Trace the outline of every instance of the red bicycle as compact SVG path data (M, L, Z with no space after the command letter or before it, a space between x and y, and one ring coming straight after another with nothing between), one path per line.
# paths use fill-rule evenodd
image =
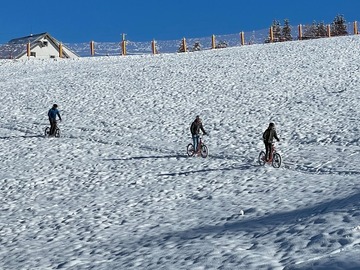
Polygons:
M276 152L275 146L273 142L270 155L269 155L270 157L268 161L266 161L266 155L264 151L261 151L258 158L259 165L263 166L266 164L264 163L273 164L271 165L275 168L279 168L281 165L282 159L280 154Z
M199 141L196 152L192 143L188 144L187 148L187 152L188 156L201 155L201 157L206 158L208 155L208 149L206 145L204 143L201 137L199 137Z

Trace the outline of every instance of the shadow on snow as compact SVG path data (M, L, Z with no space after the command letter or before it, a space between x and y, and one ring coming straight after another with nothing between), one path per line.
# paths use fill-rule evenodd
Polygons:
M215 172L224 171L241 170L245 170L250 169L254 167L259 167L258 165L250 164L241 164L243 165L234 166L219 168L211 168L199 170L185 171L183 172L167 173L158 174L158 176L171 176L188 175L192 174L201 173Z
M0 140L8 140L12 139L25 138L44 138L44 135L27 135L29 136L24 135L22 136L10 136L0 137Z
M148 248L162 246L167 246L170 242L177 243L177 248L184 247L195 239L206 239L211 235L217 238L221 237L221 235L235 234L240 232L253 233L255 238L261 238L262 235L271 233L271 228L284 225L297 225L301 219L317 218L317 215L340 211L356 211L360 206L360 193L357 193L345 198L328 201L309 207L301 209L297 209L289 212L276 213L256 218L251 218L251 213L255 212L252 208L245 212L245 216L237 215L233 215L232 219L237 218L241 219L241 220L229 222L219 225L211 225L194 228L181 231L177 231L151 236L141 238L132 242L122 243L119 245L126 247L142 246ZM290 259L286 261L281 262L289 266L293 263ZM270 232L263 229L270 228ZM293 268L295 269L303 269L301 268Z
M135 160L152 159L165 159L174 158L178 159L183 158L187 158L187 156L185 155L154 155L150 156L137 156L126 158L119 158L103 159L106 161L128 161Z

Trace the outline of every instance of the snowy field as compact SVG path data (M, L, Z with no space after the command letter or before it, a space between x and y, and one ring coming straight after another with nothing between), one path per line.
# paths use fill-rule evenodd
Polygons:
M328 269L360 269L360 126L360 36L239 47L191 53L138 56L85 58L66 60L0 60L0 163L0 269L246 269ZM284 160L279 170L269 166L262 167L257 164L258 153L264 148L260 137L270 121L274 121L281 141L276 145ZM190 141L189 126L198 113L201 117L209 136L203 137L209 149L209 158L187 157L186 146ZM62 138L44 138L43 131L48 124L47 112L53 103L58 103L63 120L60 124Z

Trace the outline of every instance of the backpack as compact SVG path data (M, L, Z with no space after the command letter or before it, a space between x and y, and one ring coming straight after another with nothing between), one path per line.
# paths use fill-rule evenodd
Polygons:
M195 135L196 133L196 126L195 122L193 122L190 127L190 131L192 135Z
M269 128L265 130L263 134L263 140L267 142L269 140L270 134L270 129Z

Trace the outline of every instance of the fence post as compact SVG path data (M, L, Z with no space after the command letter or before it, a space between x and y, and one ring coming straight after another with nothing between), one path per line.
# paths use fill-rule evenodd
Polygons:
M269 33L270 35L270 41L271 43L274 42L273 28L271 25Z
M357 21L354 21L353 27L354 29L354 35L357 35L358 34L358 30Z
M31 54L31 47L30 40L27 44L26 49L27 47L27 57L30 58Z
M327 36L330 37L331 37L331 28L329 24L327 26Z
M182 41L183 45L183 48L184 52L187 52L187 48L185 36Z
M298 29L298 39L301 40L302 40L303 36L302 31L302 26L303 25L299 24Z
M126 42L125 35L123 32L122 37L122 45L121 43L122 51L122 55L125 56L126 54Z
M152 42L152 52L153 54L157 54L156 43L156 42L154 39Z
M211 42L212 46L212 49L215 49L216 48L215 41L216 43L215 39L215 35L212 35L212 44Z
M93 55L94 57L95 53L94 41L91 41L90 44L90 53L92 57Z
M61 42L59 45L59 58L63 58L63 46Z
M240 34L241 45L243 45L241 46L245 45L245 39L243 30Z

